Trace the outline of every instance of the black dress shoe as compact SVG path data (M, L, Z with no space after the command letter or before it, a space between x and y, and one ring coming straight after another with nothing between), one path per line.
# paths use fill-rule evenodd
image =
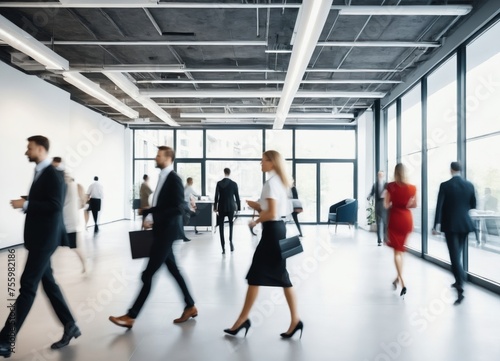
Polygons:
M460 305L463 300L464 300L464 296L463 293L459 293L458 296L457 300L454 303L454 305Z
M186 237L184 237L183 240L185 242L189 242L192 240Z
M0 342L0 356L2 356L5 358L9 358L11 355L12 350L11 349L10 344L5 342Z
M78 327L74 324L64 329L64 333L60 341L56 342L51 345L51 349L59 349L68 345L72 338L77 338L81 336L81 332Z

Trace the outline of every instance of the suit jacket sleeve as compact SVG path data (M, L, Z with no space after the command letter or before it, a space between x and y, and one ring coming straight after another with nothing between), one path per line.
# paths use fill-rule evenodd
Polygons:
M375 193L376 184L377 183L373 184L370 192L368 197L374 197Z
M219 196L220 198L219 189L219 183L217 183L216 188L214 199L214 210L217 210L218 208Z
M440 186L436 208L434 226L433 228L435 229L437 225L441 223L442 210L444 201L444 185L443 182Z
M239 194L238 187L237 183L233 183L235 184L235 197L237 205L237 210L239 211L241 210L241 206Z

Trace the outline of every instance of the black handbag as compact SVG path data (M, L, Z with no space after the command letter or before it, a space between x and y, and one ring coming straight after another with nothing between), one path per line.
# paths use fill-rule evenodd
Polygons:
M129 235L131 250L132 259L145 258L150 257L150 253L151 247L153 243L153 232L150 230L143 230L139 231L130 231Z
M279 244L281 252L281 256L283 260L287 258L295 255L299 253L303 252L303 249L299 236L294 236L292 237L279 240Z

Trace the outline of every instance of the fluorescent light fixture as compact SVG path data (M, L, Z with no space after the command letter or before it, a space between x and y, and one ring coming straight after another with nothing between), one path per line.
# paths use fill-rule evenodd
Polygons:
M156 0L133 0L111 1L89 0L61 0L61 2L8 2L0 3L0 8L4 7L35 8L144 8L197 9L269 9L293 9L300 8L301 4L288 3L276 4L209 3L179 2L159 2ZM390 15L394 16L401 15L457 16L467 15L472 9L472 5L432 5L378 6L350 6L334 5L329 9L339 11L340 15L348 16L373 15Z
M276 117L274 122L273 129L281 129L283 126L291 105L296 94L322 31L328 17L333 0L316 0L314 1L305 1L301 6L302 11L298 26L296 26L297 32L283 88L281 98L276 111Z
M7 44L36 60L38 62L46 67L46 69L53 70L65 70L69 69L69 62L46 46L24 31L4 17L0 15L0 38Z
M413 42L391 41L332 41L326 42L318 42L316 46L333 47L395 47L426 48L439 47L442 45L438 42Z
M123 74L119 73L107 72L102 73L110 79L110 80L127 94L135 100L141 104L150 111L163 121L171 126L179 126L179 124L172 119L170 115L166 112L155 102L151 99L147 97L141 95L137 87L128 77Z
M405 5L403 6L339 6L340 15L346 16L350 15L355 16L360 16L369 15L378 16L382 15L387 16L460 16L467 15L472 9L472 5Z
M153 98L277 98L282 97L282 92L274 90L240 91L199 91L193 90L186 91L164 90L147 90L141 91L141 95ZM323 92L319 91L299 91L292 95L297 98L383 98L386 94L383 92L364 92L330 91Z
M283 49L271 50L273 49L271 49L265 50L265 53L274 54L287 54L292 53L292 50Z
M337 119L333 120L321 119L288 119L286 124L317 125L341 125L353 127L357 126L357 121L350 119ZM200 122L203 124L229 124L233 125L264 124L268 125L273 123L273 119L256 119L251 121L250 124L248 120L236 119L202 119ZM192 124L192 122L187 121L182 124Z
M76 66L71 68L70 72L87 73L98 73L105 72L109 73L113 72L122 73L126 72L131 73L145 73L143 72L154 73L158 72L167 73L183 73L186 71L183 64L165 65L145 65L129 64L127 65L110 65L98 67L80 67Z
M276 115L275 113L180 113L180 118L212 119L274 119ZM287 119L354 119L354 113L340 113L336 114L328 113L288 113Z
M225 41L82 41L78 40L70 41L56 40L50 43L60 46L65 46L69 45L74 46L266 46L269 44L265 41L231 41L233 40Z
M106 104L115 109L124 115L128 117L133 119L139 117L139 113L127 106L119 100L101 88L95 83L84 76L78 73L70 72L63 72L64 79L69 83L73 85L81 90Z
M251 80L245 79L237 80L233 79L229 80L224 80L216 79L212 80L176 79L169 79L167 80L139 80L134 83L141 84L284 84L285 80ZM352 80L348 79L330 80L319 79L317 80L302 80L301 84L397 84L402 83L402 81L396 80Z

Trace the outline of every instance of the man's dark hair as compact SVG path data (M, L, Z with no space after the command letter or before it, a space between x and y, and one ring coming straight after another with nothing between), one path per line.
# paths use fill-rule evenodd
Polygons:
M173 148L166 146L158 146L158 150L162 151L166 157L172 158L171 159L173 163L175 159L175 152Z
M96 176L94 177L94 181L98 181L99 178Z
M45 137L40 135L34 135L36 136L32 136L27 139L29 142L33 142L38 145L41 146L43 146L46 150L48 152L50 147L50 143L48 139L48 138Z
M230 175L231 172L229 168L224 168L224 174L226 175Z
M60 163L62 162L62 158L60 157L53 157L53 162Z
M147 174L144 174L143 179L145 181L149 178Z
M450 166L453 171L457 172L461 171L461 166L459 162L451 162L451 165Z

